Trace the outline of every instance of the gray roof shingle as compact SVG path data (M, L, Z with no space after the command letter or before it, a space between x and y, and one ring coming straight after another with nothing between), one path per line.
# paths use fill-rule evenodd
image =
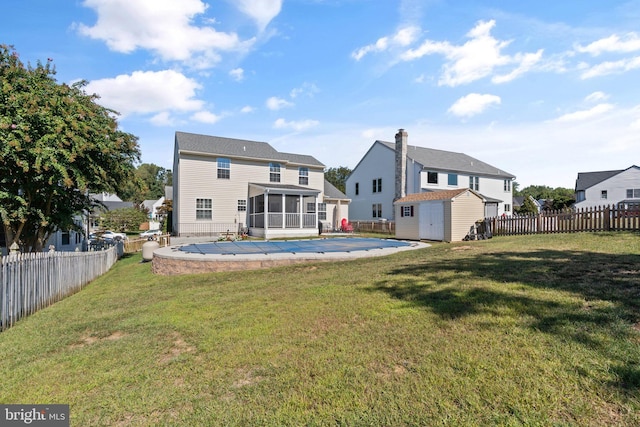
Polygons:
M467 173L471 174L497 176L510 179L515 179L514 175L465 154L409 145L407 147L407 157L421 164L424 168L428 169ZM378 140L378 142L393 150L395 150L395 143L392 143Z
M578 173L578 176L576 180L576 186L575 191L582 191L595 185L620 173L624 170L614 170L612 171L608 171L586 172Z
M348 198L343 192L338 189L331 183L325 179L324 182L324 193L325 197L333 199L348 199Z
M290 163L316 167L324 167L324 165L312 156L289 153L283 153L278 151L266 142L262 142L196 134L179 131L175 133L175 141L179 151L185 151L208 154L235 157L258 159L267 161L276 160L285 163Z

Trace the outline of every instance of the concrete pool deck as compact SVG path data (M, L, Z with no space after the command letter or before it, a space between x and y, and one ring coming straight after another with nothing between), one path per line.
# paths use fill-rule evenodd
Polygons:
M153 252L152 269L153 273L163 275L173 275L197 273L231 271L240 271L267 268L290 265L308 262L324 262L349 260L361 258L385 256L404 251L425 248L431 246L426 243L415 241L403 241L407 246L360 249L345 251L306 252L254 253L218 254L187 252L180 249L184 246L194 245L189 243L160 248ZM347 237L329 238L317 240L325 244L333 240L351 239ZM382 241L395 239L376 239ZM200 246L208 243L199 242Z

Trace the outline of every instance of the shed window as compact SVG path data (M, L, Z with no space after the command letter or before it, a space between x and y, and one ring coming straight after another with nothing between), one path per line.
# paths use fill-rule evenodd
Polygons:
M408 206L402 206L401 213L401 217L413 217L414 215L414 206L412 205Z
M601 199L607 199L608 195L608 194L607 190L602 190L601 193Z
M636 188L638 189L627 189L626 192L626 197L629 198L640 198L640 188Z

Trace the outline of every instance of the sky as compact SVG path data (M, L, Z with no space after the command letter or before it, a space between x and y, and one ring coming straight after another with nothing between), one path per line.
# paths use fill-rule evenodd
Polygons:
M515 175L520 189L530 185L573 188L578 172L621 170L640 163L640 0L519 1L503 0L146 0L3 0L4 19L0 27L0 43L12 45L25 63L53 61L60 84L87 80L86 92L100 95L99 103L118 112L119 128L138 136L143 161L171 169L175 131L268 142L279 151L313 156L328 167L354 168L376 139L391 142L400 127L408 131L408 144L464 153Z

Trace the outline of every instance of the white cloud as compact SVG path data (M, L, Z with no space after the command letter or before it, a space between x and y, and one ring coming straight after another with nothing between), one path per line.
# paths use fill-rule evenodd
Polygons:
M309 97L313 97L316 93L321 92L316 85L312 83L304 83L301 87L292 89L290 93L290 98L295 98L302 95L305 95Z
M366 55L370 53L381 52L393 47L406 47L415 41L420 31L420 28L415 26L407 26L409 27L400 28L393 36L386 36L379 39L374 43L360 48L351 53L351 57L358 61Z
M244 70L241 68L236 68L229 71L229 75L235 80L238 81L242 81L244 78Z
M282 0L237 0L234 2L241 11L251 17L256 23L260 31L263 31L271 21L280 13L282 5Z
M602 76L613 74L618 74L640 68L640 55L632 58L624 59L617 61L607 61L585 69L581 75L581 79L587 79Z
M111 50L123 53L130 53L140 48L152 51L164 60L186 61L196 68L208 68L220 61L220 51L246 51L255 40L241 41L235 33L218 32L211 26L195 26L192 21L195 17L204 13L208 6L200 0L183 0L179 2L172 0L84 0L83 5L96 11L98 16L95 25L89 26L82 24L76 25L79 33L94 39L103 40Z
M250 106L245 106L241 108L240 112L243 113L250 113L254 111L254 108Z
M163 111L153 116L150 120L151 123L156 126L172 126L176 123L175 122L168 111Z
M208 111L199 111L197 112L191 116L191 119L202 123L213 124L219 121L222 117L222 116L217 115Z
M575 50L581 53L586 53L597 56L603 53L628 53L636 51L640 51L640 37L635 32L631 32L622 38L615 34L591 43L585 46L577 45Z
M266 104L267 108L274 111L279 110L286 107L290 107L294 105L294 104L284 99L273 96L267 99Z
M291 121L287 121L282 118L278 118L274 123L274 128L279 129L289 129L297 131L301 131L317 126L319 123L319 121L313 120Z
M606 93L600 91L596 91L585 97L585 101L589 103L602 101L608 99L610 95L604 94Z
M143 114L167 111L193 111L200 110L204 103L196 98L196 91L201 88L200 84L178 72L171 70L165 70L156 72L148 71L136 71L129 75L120 75L114 78L103 79L91 81L85 89L89 93L97 93L101 98L98 103L119 112L124 116L137 113Z
M599 104L594 107L590 109L578 111L571 113L566 114L555 119L556 122L571 122L584 121L589 120L608 112L615 107L611 104Z
M459 99L449 108L449 112L459 117L470 117L481 113L492 105L499 105L501 102L501 98L496 95L472 93Z
M540 60L542 56L542 49L534 53L518 53L512 56L502 54L502 50L512 42L508 41L500 41L491 36L491 31L495 24L495 20L490 21L479 21L477 25L468 32L467 37L471 39L462 45L453 45L446 41L442 42L427 40L415 49L409 49L400 56L400 60L409 61L415 60L427 55L438 54L444 55L447 60L443 67L443 72L438 85L453 86L470 83L493 74L497 68L514 65L514 69L506 74L493 77L493 83L502 83L510 81L533 68Z

